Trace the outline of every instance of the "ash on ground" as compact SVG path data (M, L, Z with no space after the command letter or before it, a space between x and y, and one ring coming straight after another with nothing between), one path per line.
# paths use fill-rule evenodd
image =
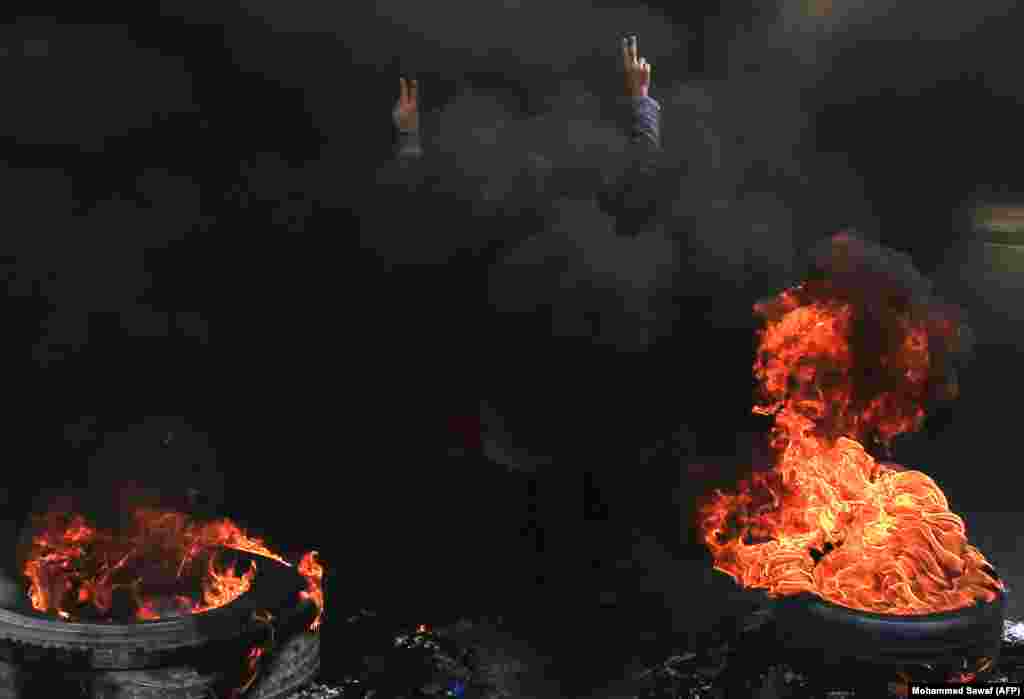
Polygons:
M470 622L463 621L451 628L433 629L423 624L397 625L382 618L372 611L363 609L345 619L346 633L346 658L337 660L345 665L339 669L332 659L332 670L341 670L342 679L328 683L316 682L292 695L287 699L392 699L420 697L456 697L489 699L497 696L478 670L474 648L460 645L451 639L453 632Z
M672 655L661 663L637 674L634 678L638 684L636 696L651 699L721 699L725 697L744 696L754 699L834 699L863 696L856 690L827 690L814 686L812 678L787 664L765 659L771 639L766 636L771 627L769 611L760 611L738 624L735 633L711 635L698 651ZM986 681L992 683L1024 682L1024 620L1006 620L1004 624L1003 641L999 661L993 673ZM890 696L900 696L896 683L887 688ZM887 692L875 689L872 696L883 696Z
M447 628L432 629L416 624L399 626L383 621L372 612L363 610L345 621L358 644L348 646L352 663L342 681L313 683L288 699L395 699L399 697L462 697L466 699L501 699L522 696L512 679L507 682L502 678L528 672L528 659L508 672L496 671L491 657L502 657L501 667L508 670L512 654L460 640L475 637L466 630L489 623L464 621ZM668 651L664 660L631 676L636 699L721 699L738 695L752 699L836 699L861 696L852 690L822 690L808 675L776 658L768 649L776 648L771 610L762 607L739 619L725 621L699 641L694 649ZM1006 620L999 662L988 683L1024 682L1024 620ZM494 644L502 643L500 637L494 636ZM890 696L899 695L890 687Z

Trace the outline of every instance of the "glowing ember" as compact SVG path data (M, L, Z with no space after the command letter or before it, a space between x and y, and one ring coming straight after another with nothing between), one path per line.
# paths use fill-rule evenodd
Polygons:
M127 615L141 621L200 613L226 605L248 591L258 570L255 561L239 572L224 550L242 551L292 566L286 559L268 549L262 539L250 537L229 519L199 523L176 511L152 508L138 508L132 513L133 525L127 533L118 535L97 529L81 515L52 512L38 519L23 571L30 584L28 595L34 609L68 620L110 621ZM318 630L323 613L322 568L313 551L304 556L296 569L307 582L301 599L311 599L319 610L310 630Z
M872 435L886 447L894 436L920 427L927 399L955 396L955 377L948 365L963 337L959 323L914 288L915 280L904 284L883 250L843 233L831 240L823 275L754 308L766 320L754 369L766 401L753 411L775 416L773 444L780 454L774 468L742 482L734 495L716 491L700 506L701 530L717 569L732 576L740 584L780 596L808 592L842 606L876 613L914 615L959 609L978 601L992 601L1003 587L979 550L968 544L963 519L950 512L945 495L931 478L917 470L898 471L878 464L859 442Z

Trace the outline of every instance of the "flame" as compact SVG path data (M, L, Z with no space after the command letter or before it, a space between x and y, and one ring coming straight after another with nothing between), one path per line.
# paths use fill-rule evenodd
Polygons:
M303 576L307 583L307 589L300 593L301 598L312 600L317 608L318 612L310 627L310 631L317 631L320 627L323 618L325 603L322 584L323 568L317 559L318 551L311 551L304 556L299 563L298 570Z
M258 678L260 669L260 661L266 652L264 648L258 645L252 647L246 655L243 673L244 679L240 686L232 688L228 693L229 699L239 699L246 694Z
M951 511L940 487L921 471L898 471L875 462L858 439L870 434L886 445L895 435L918 428L924 416L923 402L936 392L937 365L959 329L949 318L917 312L912 304L894 303L891 308L865 307L827 282L797 286L754 307L766 320L754 369L766 400L753 411L775 417L772 443L780 454L773 470L753 474L732 493L716 490L699 506L700 528L716 569L728 574L744 587L765 589L773 598L807 592L844 607L885 614L926 614L962 608L978 601L991 602L1004 587L982 554L968 543L964 521ZM875 338L876 352L864 352L864 337Z
M267 610L253 611L252 618L267 625L270 631L270 636L265 645L254 645L247 654L245 662L244 673L245 679L239 687L233 688L229 695L233 699L237 699L245 694L255 682L259 674L261 659L271 651L275 645L274 616Z
M38 519L22 571L30 583L28 595L34 610L53 613L66 620L89 619L110 620L117 606L123 611L126 605L136 620L143 621L203 612L229 604L251 588L257 572L256 562L240 573L233 562L217 560L225 549L246 552L293 567L292 563L268 548L262 539L250 536L228 518L202 523L174 510L139 507L132 512L133 525L126 535L96 529L82 514L51 512ZM300 599L313 601L318 613L309 630L318 630L323 614L322 568L314 551L301 558L297 570L307 583Z

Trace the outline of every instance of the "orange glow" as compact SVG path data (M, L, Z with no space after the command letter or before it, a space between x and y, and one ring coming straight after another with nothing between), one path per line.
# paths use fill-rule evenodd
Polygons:
M937 335L948 341L957 330L952 322L900 312L887 327L893 335L871 359L873 373L864 372L865 361L850 340L864 312L848 301L830 298L827 284L816 286L800 285L754 308L766 320L754 369L765 399L754 412L774 416L773 445L780 453L773 470L753 474L731 493L716 490L699 506L700 529L718 570L728 574L744 587L765 589L773 598L807 592L844 607L885 614L925 614L958 609L980 601L993 601L1003 586L981 553L968 543L964 521L950 511L944 493L928 475L915 470L895 471L876 462L857 439L871 433L885 444L897 435L921 426ZM864 391L864 375L881 389L873 393Z
M971 672L958 672L960 673L955 673L947 678L946 682L949 684L965 684L973 682L976 680L976 674Z
M259 675L260 661L266 651L261 646L254 646L247 654L245 664L245 680L241 686L233 689L230 693L231 699L238 699L246 694L255 682Z
M22 570L30 584L28 596L35 610L52 613L66 620L111 620L116 609L123 613L127 610L139 621L200 613L229 604L252 586L258 567L253 561L245 571L237 571L233 561L220 561L226 549L246 552L290 566L294 565L269 549L261 539L249 536L229 519L206 522L194 521L178 511L139 507L132 513L133 525L125 535L98 530L80 514L51 512L37 520L30 550ZM318 630L323 612L322 569L314 551L303 556L297 568L307 584L300 597L312 600L319 610L310 630Z
M324 594L322 584L323 568L318 559L318 551L311 551L304 556L299 563L298 568L299 573L305 578L308 588L300 593L303 599L311 599L317 608L319 612L309 628L313 631L317 631L321 625L325 606Z

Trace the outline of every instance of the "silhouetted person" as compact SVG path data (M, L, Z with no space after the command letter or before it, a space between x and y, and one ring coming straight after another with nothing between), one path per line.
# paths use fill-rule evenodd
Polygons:
M523 516L522 527L535 530L538 518L547 532L535 532L542 559L533 564L548 568L546 580L558 581L561 553L576 554L563 547L584 517L584 478L579 464L549 463L552 452L579 439L598 439L595 434L584 434L578 425L600 418L597 432L613 425L609 413L629 409L620 407L602 411L597 405L580 406L576 390L567 385L549 384L554 395L523 396L523 384L504 370L507 356L518 356L520 363L531 364L515 348L493 346L485 340L493 315L488 306L487 270L524 239L545 228L545 215L561 191L595 198L601 211L614 218L619 235L637 235L652 219L665 199L661 194L661 105L650 95L651 65L639 55L636 36L621 42L623 77L621 101L629 143L625 151L588 181L556 184L545 190L542 176L524 182L500 201L489 201L474 207L473 229L487 232L500 225L501 235L490 235L489 242L466 240L466 247L477 247L468 264L394 266L396 282L415 289L393 321L415 329L428 315L436 325L432 335L409 330L418 371L451 378L430 400L442 404L461 392L466 404L482 397L473 390L495 397L502 414L510 409L509 431L477 442L500 467L519 472L524 468L523 453L544 462L533 474L520 474L520 491L527 491L535 515ZM434 244L444 247L455 223L448 211L434 222L441 235L433 235L423 221L450 186L434 191L435 179L461 176L454 170L441 175L442 161L426 148L421 137L419 111L421 95L419 81L402 77L392 117L397 134L394 158L377 181L395 195L386 197L391 207L381 215L397 217L391 235L405 235L411 248L419 249ZM409 479L400 485L407 492L420 492L423 502L429 502L451 470L449 463L418 469L412 479L424 482L421 491ZM460 314L468 329L460 333L447 333L447 315ZM556 413L551 404L562 404L562 423L543 417ZM417 387L403 389L411 402L419 402ZM617 398L610 394L601 401L609 409ZM467 360L456 364L448 356L462 356ZM509 383L495 391L493 383ZM514 217L500 215L504 211L514 211ZM453 284L451 295L441 288ZM482 529L489 532L493 524L482 524Z

